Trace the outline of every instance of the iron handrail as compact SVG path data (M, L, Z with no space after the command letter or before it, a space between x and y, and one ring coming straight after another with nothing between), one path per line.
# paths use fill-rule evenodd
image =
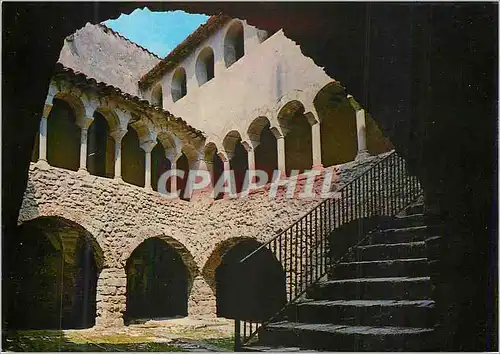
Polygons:
M329 200L336 199L336 198L332 197L324 200L314 207L307 213L302 216L296 221L285 229L281 231L268 241L264 243L248 255L241 259L240 263L244 262L259 251L267 246L287 231L292 228L295 224L299 222L309 214L318 208ZM334 193L341 193L345 189L368 173L370 169L377 167L381 163L386 159L396 153L395 150L393 150L390 152L380 160L376 162L373 166L364 171L356 178L344 185L340 188Z
M329 256L332 242L328 237L339 227L357 219L381 215L394 216L422 193L417 177L407 175L404 159L392 151L364 171L354 179L337 190L333 196L322 201L303 216L262 245L239 261L240 265L246 262L256 254L265 251L270 251L281 264L285 277L286 304L272 316L266 320L259 323L235 319L235 351L253 338L264 325L280 316L287 307L299 298L314 284L324 277L328 272L330 264Z

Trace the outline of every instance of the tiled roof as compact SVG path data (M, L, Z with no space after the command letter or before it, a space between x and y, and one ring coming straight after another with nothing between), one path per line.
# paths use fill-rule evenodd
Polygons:
M154 83L158 78L164 75L167 71L172 69L180 62L188 56L191 52L197 48L199 44L231 20L231 18L225 15L216 15L209 18L206 23L201 25L181 43L175 48L162 60L139 80L139 87L144 88L148 87Z
M101 28L105 33L110 32L112 33L116 36L132 44L151 55L158 59L162 59L160 57L146 48L127 38L121 34L115 31L111 28L107 26L103 23L98 23L97 26Z
M153 110L162 113L167 121L174 123L174 124L184 126L189 132L191 137L203 138L205 136L203 132L191 126L180 117L176 117L169 112L159 107L152 105L147 101L138 97L124 92L118 88L96 80L87 76L83 73L74 70L65 66L58 62L55 67L54 74L56 77L60 75L68 75L73 77L73 81L76 86L92 87L95 88L103 94L116 94L125 100L136 104L147 110Z

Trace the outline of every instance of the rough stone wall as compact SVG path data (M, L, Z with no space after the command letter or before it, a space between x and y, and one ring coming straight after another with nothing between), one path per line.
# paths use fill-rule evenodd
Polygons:
M265 187L244 198L216 200L200 199L196 201L169 200L157 192L149 192L142 188L115 180L31 163L28 184L20 213L19 223L42 217L61 217L81 225L94 237L103 254L104 264L98 280L97 309L97 326L123 325L122 315L125 309L126 278L125 264L132 251L147 238L160 237L177 249L189 270L192 283L189 301L188 313L193 316L213 316L215 312L215 296L201 272L211 254L215 252L222 241L233 238L252 237L263 243L299 218L318 203L320 199L300 199L268 198ZM341 182L354 178L366 168L384 155L380 155L364 161L336 167L341 171Z
M151 69L159 62L159 58L135 44L118 35L104 26L87 23L87 25L66 38L58 61L64 65L95 79L99 82L103 82L119 88L123 91L139 97L138 81L142 75Z

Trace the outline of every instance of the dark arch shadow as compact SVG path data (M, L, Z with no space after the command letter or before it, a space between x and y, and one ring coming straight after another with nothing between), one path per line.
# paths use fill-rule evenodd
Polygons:
M242 239L227 250L222 254L221 262L215 270L215 287L217 310L217 317L236 318L254 321L263 321L275 314L283 307L286 301L285 276L281 265L270 251L259 252L245 262L240 264L240 260L262 245L254 239Z
M7 306L4 311L6 326L11 329L59 329L88 328L94 326L96 314L96 300L97 278L104 261L102 251L92 235L81 226L62 217L41 217L22 224L18 228L16 238L6 243L7 249L6 255L9 271L3 277L7 289L3 293L8 297Z
M193 279L193 274L185 263L182 256L178 250L160 237L152 237L140 244L132 253L126 262L127 284L127 306L124 318L126 323L134 322L154 318L182 317L187 316L189 294Z

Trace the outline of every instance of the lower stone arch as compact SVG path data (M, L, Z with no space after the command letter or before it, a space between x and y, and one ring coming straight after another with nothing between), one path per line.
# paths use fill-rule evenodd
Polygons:
M188 302L194 279L198 273L198 269L193 257L184 245L175 239L162 233L157 233L150 236L140 238L136 245L127 252L124 263L127 280L126 309L124 316L125 323L141 322L153 318L185 317L188 313Z
M104 264L103 251L91 233L79 224L59 216L43 216L21 223L18 227L15 238L4 239L4 254L6 258L4 276L9 279L5 293L9 299L4 304L7 327L15 329L59 329L86 328L94 326L96 315L96 301L97 279ZM23 265L19 264L22 259Z
M234 237L218 243L206 262L202 272L204 279L216 295L217 315L219 317L243 319L257 321L264 321L281 309L286 302L286 286L284 273L281 265L271 252L266 250L257 253L244 263L239 263L240 260L261 246L260 242L253 238L247 237Z

